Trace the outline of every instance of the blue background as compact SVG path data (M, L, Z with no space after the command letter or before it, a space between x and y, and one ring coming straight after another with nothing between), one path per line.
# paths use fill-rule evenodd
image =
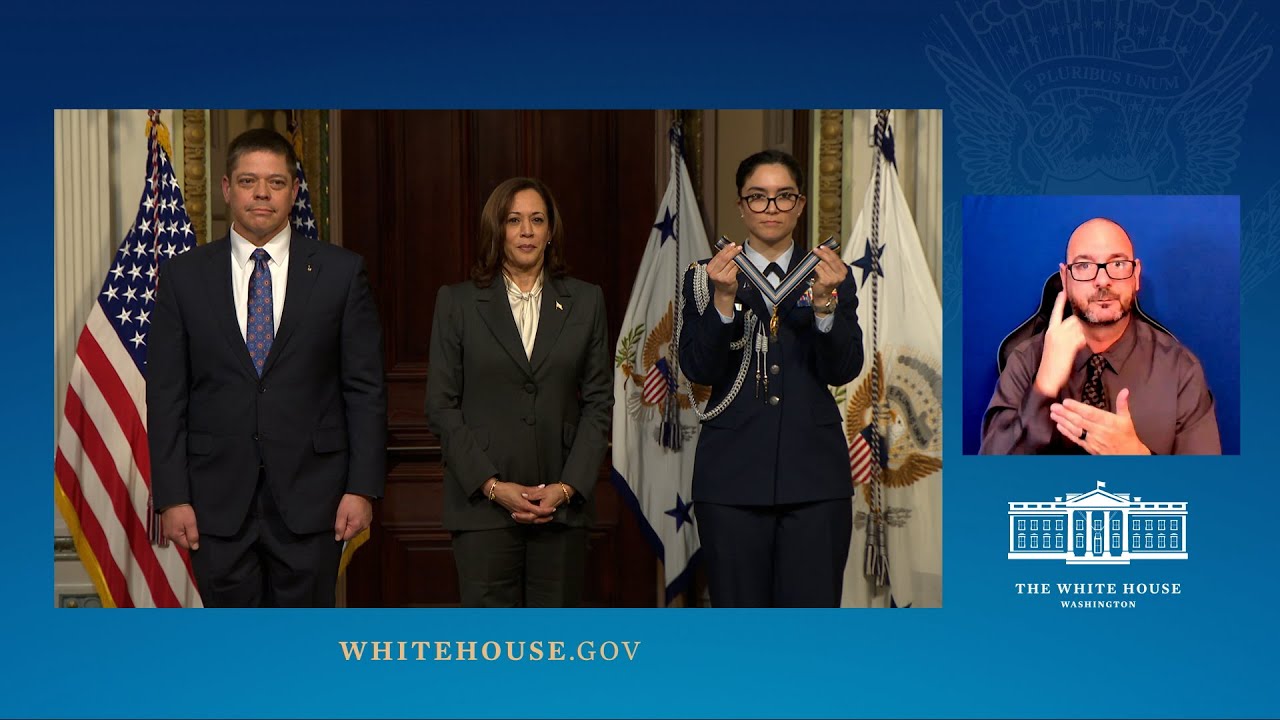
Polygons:
M1239 223L1239 199L1232 196L969 196L963 200L965 285L963 330L964 404L964 453L976 454L980 447L982 418L997 380L996 351L1004 337L1037 311L1045 279L1064 259L1067 240L1076 226L1091 217L1111 217L1128 231L1142 265L1140 300L1142 309L1166 327L1200 359L1214 397L1224 454L1239 454Z
M1263 0L1221 3L1225 13L1197 0L1018 0L812 4L804 2L533 4L508 0L407 9L383 2L225 6L133 4L124 9L77 1L6 8L0 29L6 107L0 118L6 171L0 179L9 279L1 288L8 337L0 361L12 375L4 421L9 498L5 520L9 541L0 626L10 656L0 679L0 713L23 716L423 716L562 717L1267 716L1280 713L1275 686L1278 590L1272 513L1280 497L1268 444L1277 429L1275 306L1280 260L1280 97L1272 49L1280 8ZM968 194L1106 193L1138 183L1157 193L1239 195L1241 212L1241 456L1216 458L980 458L961 455L962 382L945 384L944 609L933 611L365 611L68 612L53 609L50 535L53 428L52 249L54 107L622 107L943 107L945 201L944 360L951 379L962 361L960 198ZM1101 568L1006 560L1007 503L1091 490L1099 479L1111 490L1189 503L1188 561ZM1033 55L1124 57L1134 75L1168 60L1131 53L1195 24L1183 52L1187 83L1163 108L1098 114L1080 96L1107 91L1100 80L1084 78L1033 107L1020 106L1011 85ZM639 639L640 657L630 664L342 663L336 642L351 639ZM1099 582L1183 582L1182 596L1142 599L1136 610L1063 610L1051 598L1017 596L1016 582ZM1150 171L1152 137L1173 144L1178 164ZM1116 117L1103 146L1087 145L1085 122Z

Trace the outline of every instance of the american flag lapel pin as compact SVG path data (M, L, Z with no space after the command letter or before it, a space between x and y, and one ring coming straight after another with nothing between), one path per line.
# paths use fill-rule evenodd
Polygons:
M557 310L563 311L563 307L559 301L555 303Z

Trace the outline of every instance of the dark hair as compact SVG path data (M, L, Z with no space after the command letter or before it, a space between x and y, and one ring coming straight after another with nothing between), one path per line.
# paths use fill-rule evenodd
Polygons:
M804 172L796 158L788 153L778 150L766 150L754 154L746 158L739 164L736 174L736 183L738 195L741 195L744 185L748 178L759 166L769 164L780 164L786 167L791 175L799 192L804 193Z
M488 287L495 277L500 275L505 258L506 218L518 193L530 189L538 192L546 205L549 227L549 243L544 256L544 272L554 277L561 277L567 272L563 256L563 245L564 231L558 207L550 190L543 182L535 178L517 177L502 182L492 191L482 211L479 235L477 257L471 273L473 281L480 287Z
M262 151L268 152L285 157L289 175L292 179L296 179L298 160L294 146L283 136L274 130L263 128L256 128L245 131L232 140L228 147L226 162L226 175L230 177L240 157L248 153Z

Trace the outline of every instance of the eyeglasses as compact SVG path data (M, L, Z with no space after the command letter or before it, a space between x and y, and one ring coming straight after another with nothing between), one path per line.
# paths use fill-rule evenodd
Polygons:
M1104 270L1109 278L1113 280L1124 280L1133 276L1136 264L1135 260L1118 259L1108 261L1104 263L1084 262L1076 262L1068 265L1070 276L1077 281L1091 281L1095 279L1100 269Z
M766 212L771 201L779 212L787 212L793 209L797 204L802 195L794 192L783 192L774 197L770 197L764 194L758 193L740 197L751 211L757 213Z

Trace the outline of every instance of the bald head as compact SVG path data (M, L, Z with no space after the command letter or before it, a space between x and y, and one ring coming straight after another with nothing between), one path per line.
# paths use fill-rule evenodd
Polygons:
M1130 259L1134 257L1134 250L1132 242L1128 234L1118 223L1106 218L1098 217L1086 221L1078 226L1070 236L1066 253L1066 263L1081 261L1103 262L1119 257Z

